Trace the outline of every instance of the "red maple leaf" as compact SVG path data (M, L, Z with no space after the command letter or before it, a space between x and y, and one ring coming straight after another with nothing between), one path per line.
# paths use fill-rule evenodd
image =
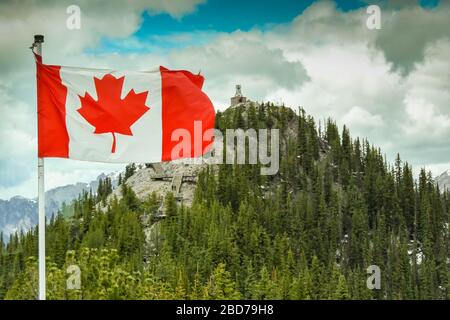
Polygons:
M124 76L118 79L108 73L101 79L94 77L94 81L98 98L96 102L86 91L85 97L79 96L81 103L81 107L77 110L82 116L86 120L95 127L94 134L111 133L113 137L112 151L110 152L114 153L116 148L116 138L115 133L132 136L131 126L149 109L145 104L147 97L148 91L136 94L133 89L129 92L125 98L121 99L122 88L124 80Z

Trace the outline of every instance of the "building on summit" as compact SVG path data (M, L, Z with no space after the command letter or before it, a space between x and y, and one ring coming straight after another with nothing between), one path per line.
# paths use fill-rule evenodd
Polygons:
M241 85L236 85L236 91L235 96L231 98L231 105L232 107L237 105L238 104L247 102L247 98L242 95L241 89Z

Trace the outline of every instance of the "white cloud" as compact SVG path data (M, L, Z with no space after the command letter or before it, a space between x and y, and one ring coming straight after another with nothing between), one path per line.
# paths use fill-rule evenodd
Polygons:
M416 5L412 5L405 7L400 10L383 10L382 17L383 17L382 28L379 33L374 44L376 48L380 49L383 53L387 61L391 63L392 69L407 75L422 63L425 59L427 54L426 51L428 47L432 46L438 41L442 39L450 40L450 21L449 17L450 1L440 1L440 6L439 10L429 10Z
M296 90L275 90L267 98L284 100L288 105L301 105L320 120L332 115L340 125L347 124L353 133L365 137L386 152L389 159L393 160L397 151L415 167L424 166L438 168L450 162L450 153L448 120L450 116L450 59L450 40L447 36L449 19L448 4L438 10L427 10L409 6L398 11L387 8L381 13L387 20L382 31L372 31L365 28L366 13L364 9L345 13L337 11L332 2L324 2L311 7L296 18L292 24L282 26L266 35L272 47L281 48L290 61L301 61L311 80ZM390 55L398 46L405 52L404 59ZM354 120L362 116L370 120L365 124ZM411 45L418 32L420 43ZM410 27L408 31L402 29L403 23ZM430 26L423 22L434 20Z
M422 137L426 137L426 135L432 135L433 138L439 139L443 134L448 133L450 126L450 116L443 114L437 113L433 104L421 98L413 98L408 95L405 99L405 108L407 116L409 117L410 123L404 127L405 133L419 135Z
M109 62L105 62L100 58L92 59L82 54L86 49L95 47L102 37L125 38L138 29L143 11L147 10L150 14L167 13L176 18L194 11L204 0L181 0L169 1L159 0L115 1L94 1L82 0L75 2L81 7L81 30L70 30L66 28L66 20L68 16L66 9L74 1L0 1L0 172L0 198L8 198L16 194L32 197L36 195L36 172L37 160L35 92L35 68L33 58L28 48L32 42L34 34L45 34L44 53L44 61L49 61L53 64L71 64L96 67L106 66ZM118 166L78 163L69 160L47 159L46 189L62 184L73 183L79 181L90 181L100 173L116 170Z
M49 60L57 64L63 61L64 57L72 55L79 55L87 48L97 46L101 37L120 38L127 37L137 30L141 22L141 15L145 10L152 14L167 13L174 17L179 18L185 14L193 12L204 0L174 0L170 1L158 0L115 1L99 0L94 1L84 0L75 1L81 10L81 30L69 30L66 26L66 21L69 16L66 12L68 6L74 4L72 0L54 1L49 0L33 1L15 1L9 0L0 2L0 69L2 73L11 72L16 73L17 65L27 61L27 66L32 67L32 60L27 49L30 45L34 34L44 34L46 38L45 49L44 53Z
M32 168L20 185L7 187L0 185L0 199L17 193L28 195L35 191L35 142L29 138L35 136L34 93L34 65L26 46L30 44L32 34L38 31L46 34L45 61L57 64L104 68L144 70L160 64L172 68L185 68L195 72L201 70L206 78L205 89L219 110L227 107L235 84L242 84L244 94L254 101L269 100L283 102L292 107L303 106L319 120L332 116L340 125L347 124L352 133L365 137L378 146L392 159L398 151L417 168L425 165L436 172L450 163L450 153L448 120L450 116L450 41L439 28L445 28L449 20L445 7L429 11L409 6L395 12L390 8L383 9L383 31L369 30L365 27L367 15L364 8L346 13L339 11L331 1L325 1L311 6L290 23L270 27L264 31L256 29L245 32L202 34L203 41L166 52L153 51L149 53L86 55L84 49L95 47L101 36L121 38L128 48L146 49L148 45L128 36L138 28L142 11L147 7L153 13L168 10L175 17L194 10L199 1L169 3L162 1L136 1L131 8L119 8L115 1L113 7L104 10L101 4L92 4L89 10L82 9L89 4L83 1L81 7L86 20L79 33L62 30L53 30L56 22L65 19L65 6L46 5L40 8L4 11L0 4L0 69L2 76L0 83L0 115L6 110L26 110L18 112L18 117L7 121L0 119L0 134L10 140L0 144L0 161L5 161L11 166ZM113 171L118 167L50 159L48 163L48 186L90 180L103 171ZM402 34L405 24L420 33L420 43L412 45L410 39L416 33ZM15 151L15 162L9 162L4 152L17 142L22 146ZM198 35L179 34L158 41L188 40ZM17 29L17 36L13 40L3 40L9 29L12 25ZM404 57L394 54L399 50L398 46L403 46ZM419 21L433 21L429 32L426 25ZM8 130L17 130L13 136ZM417 20L418 26L410 23Z
M358 106L354 106L343 118L343 122L347 125L351 127L358 127L362 129L369 128L377 128L383 126L383 118L379 115L375 115L362 108Z

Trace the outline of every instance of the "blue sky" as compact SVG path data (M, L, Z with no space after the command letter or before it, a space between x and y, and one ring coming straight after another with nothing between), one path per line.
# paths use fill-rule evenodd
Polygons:
M211 30L225 32L231 32L237 30L247 31L254 27L263 27L268 24L277 24L289 22L305 10L309 6L316 1L312 0L297 1L289 0L264 0L234 1L210 0L204 4L200 5L197 11L180 19L176 19L167 14L153 15L146 13L143 15L144 21L140 29L135 35L139 38L144 38L152 34L167 34L181 32L187 32ZM356 1L341 0L337 2L339 7L344 10L349 10L358 8L365 5L362 1Z
M312 0L259 0L235 1L210 0L203 4L193 13L185 16L180 19L176 19L167 14L152 15L147 13L143 14L143 23L140 28L135 34L139 38L145 38L149 35L156 34L161 35L173 33L184 32L204 31L211 30L223 32L231 32L238 30L247 31L254 27L258 27L262 28L267 25L274 24L286 23L291 21L308 7L316 1ZM336 0L337 7L343 11L349 11L366 6L369 1L349 0ZM420 0L421 5L425 7L432 7L436 5L437 0ZM382 6L387 1L371 1L371 3L378 3Z
M129 46L116 39L103 38L99 46L88 51L95 54L107 52L116 52L127 53L131 52L162 51L175 48L180 48L190 45L201 45L213 38L215 33L220 32L230 33L237 30L248 31L254 28L265 30L271 26L290 22L307 8L319 0L256 0L238 1L209 0L202 4L192 13L177 19L166 13L160 14L154 14L147 12L142 13L142 23L139 28L132 36L143 44L149 44L142 46ZM347 12L364 7L369 4L377 4L383 7L390 6L395 6L396 1L386 0L371 1L351 0L334 0L339 10ZM438 5L439 0L419 0L418 2L422 7L432 9ZM182 40L174 41L167 37L175 34L190 34L190 36ZM415 0L406 0L413 4Z
M132 37L140 42L137 46L129 45L129 39L122 40L106 38L102 38L100 46L88 49L87 53L98 54L112 52L128 53L133 52L163 51L176 48L180 48L191 45L200 45L214 38L216 33L230 33L237 30L248 31L254 28L265 30L271 26L290 22L317 0L255 0L239 1L207 0L206 2L198 6L197 10L180 18L176 18L167 13L157 14L145 11L142 15L142 23ZM368 5L362 1L356 0L337 0L336 3L339 9L346 11L357 9ZM189 35L185 38L173 40L168 35L182 34Z

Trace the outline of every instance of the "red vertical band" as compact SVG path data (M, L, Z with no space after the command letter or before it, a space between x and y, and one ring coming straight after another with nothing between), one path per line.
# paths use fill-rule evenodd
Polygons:
M62 83L60 75L61 66L51 66L42 64L41 56L36 55L37 77L37 103L38 125L38 157L55 157L68 158L69 154L69 138L66 125L66 103L67 89Z
M200 156L206 152L206 148L210 145L211 141L203 141L203 135L206 130L214 128L215 116L215 110L209 98L201 89L203 84L204 78L199 75L195 75L187 71L179 70L169 70L163 67L160 67L162 86L162 161L167 161L189 156L196 157ZM181 155L171 156L172 148L177 145L180 141L171 141L172 133L177 129L185 129L190 133L191 139L191 150L190 155ZM195 120L201 122L201 138L199 132L195 136L194 124ZM201 155L195 149L194 139L201 139Z

